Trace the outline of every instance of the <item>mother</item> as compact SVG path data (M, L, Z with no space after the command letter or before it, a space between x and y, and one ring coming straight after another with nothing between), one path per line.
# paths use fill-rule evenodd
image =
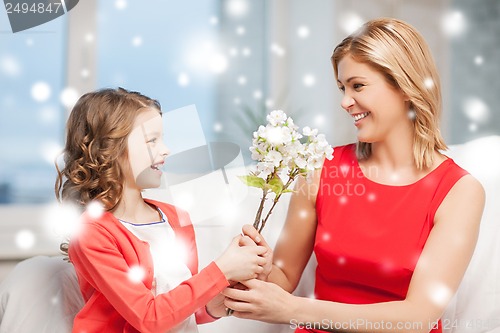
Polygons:
M461 280L474 250L485 200L483 188L477 180L440 152L446 148L438 127L438 120L441 109L440 84L436 68L427 45L419 33L407 23L394 19L376 19L366 23L356 32L346 38L335 48L332 59L336 79L343 96L341 105L352 117L357 130L357 143L335 148L333 161L324 161L323 171L316 173L312 184L300 179L292 197L285 225L275 250L273 266L267 267L263 280L246 281L247 290L227 289L225 305L238 317L277 323L288 323L299 332L341 331L364 332L442 332L442 325L439 319ZM313 250L318 261L314 299L297 297L290 294L296 287ZM267 244L251 226L244 226L244 232L260 243Z

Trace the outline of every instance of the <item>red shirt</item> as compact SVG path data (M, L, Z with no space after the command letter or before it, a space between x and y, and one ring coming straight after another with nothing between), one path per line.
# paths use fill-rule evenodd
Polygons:
M85 304L74 320L73 332L83 333L140 332L165 332L173 328L195 312L198 324L215 320L206 313L205 305L214 297L229 285L225 277L214 261L198 273L198 258L194 230L187 213L171 205L150 200L144 200L164 211L178 239L184 243L188 252L186 264L193 276L165 294L154 296L151 290L153 281L153 264L148 243L140 240L130 232L110 213L106 212L98 218L93 218L86 213L82 214L82 223L80 232L70 240L69 257L75 268ZM130 269L139 267L145 275L140 282L129 278Z
M318 263L316 271L315 296L318 299L351 304L367 304L401 300L405 300L414 269L434 224L434 214L449 191L458 180L467 173L449 158L424 177L413 184L401 186L393 186L376 183L365 177L357 161L354 144L335 148L334 159L324 162L316 204L318 222L314 250ZM361 323L367 330L383 323L364 323L360 320L355 326ZM440 326L431 332L441 332ZM410 325L414 323L401 323L401 325Z

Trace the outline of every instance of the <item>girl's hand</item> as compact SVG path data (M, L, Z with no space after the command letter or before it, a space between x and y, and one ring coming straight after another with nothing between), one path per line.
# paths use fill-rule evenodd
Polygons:
M268 250L263 256L267 261L263 268L264 268L262 273L258 274L257 279L267 281L268 277L271 272L273 265L273 250L269 246L265 240L252 225L247 224L242 227L242 233L249 238L258 245L263 246Z
M243 281L255 278L260 274L264 272L264 267L268 261L264 256L267 251L266 247L257 245L247 237L239 235L234 238L229 246L225 251L215 262L223 273L228 281ZM245 246L240 246L240 244L249 244ZM251 246L249 242L254 243Z
M227 316L227 309L224 303L226 297L221 294L219 294L211 300L206 306L206 309L210 316L214 317L215 318L220 318L226 316Z
M294 315L295 297L284 290L275 284L254 279L241 282L248 289L244 290L232 288L226 288L222 293L226 298L224 303L227 308L234 310L233 316L240 318L257 320L272 323L288 323L292 320Z

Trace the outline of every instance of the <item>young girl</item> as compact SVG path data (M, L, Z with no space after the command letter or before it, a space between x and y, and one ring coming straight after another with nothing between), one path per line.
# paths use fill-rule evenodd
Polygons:
M274 254L274 266L265 269L271 283L255 280L243 282L249 290L227 289L224 293L228 298L225 303L237 317L289 324L299 332L339 331L360 332L441 332L440 316L459 285L474 250L485 200L483 188L479 182L440 151L446 148L438 127L438 119L441 108L439 78L429 50L421 35L407 23L394 19L377 19L368 22L338 45L332 56L335 78L342 95L342 108L350 115L357 130L357 143L335 148L333 159L324 163L322 172L315 176L313 187L300 180L291 200L287 220ZM296 297L288 293L294 290L313 250L317 261L314 299ZM245 232L256 239L257 233L252 227L245 227Z
M254 277L263 271L265 247L257 246L249 238L235 237L226 251L216 260L199 272L194 230L187 213L168 204L142 198L141 190L160 186L161 168L168 151L162 140L162 124L160 106L158 102L138 93L120 89L106 89L85 94L77 102L68 119L66 145L64 151L65 167L58 174L56 185L56 197L89 208L82 216L80 229L69 242L69 257L75 268L85 304L74 320L73 332L197 332L196 323L208 322L224 315L225 311L220 292L229 285L229 281L243 281ZM89 207L103 207L103 213Z

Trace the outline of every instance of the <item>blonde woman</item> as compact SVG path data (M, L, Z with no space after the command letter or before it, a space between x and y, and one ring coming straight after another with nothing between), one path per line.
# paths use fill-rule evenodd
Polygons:
M394 19L376 19L366 23L356 32L344 39L334 50L332 62L338 86L343 95L341 106L352 118L357 130L357 143L335 148L333 161L324 161L323 171L317 173L311 185L300 179L292 197L285 225L274 252L274 265L266 267L266 282L259 280L244 282L248 290L225 289L226 306L234 311L234 316L276 323L288 323L299 332L341 331L362 332L442 332L442 324L439 320L448 302L460 283L474 250L485 199L483 189L479 182L440 151L446 149L438 127L438 120L441 109L440 81L427 45L419 33L407 23ZM313 251L318 261L314 299L291 296ZM252 227L244 226L244 232L263 245L267 245Z

